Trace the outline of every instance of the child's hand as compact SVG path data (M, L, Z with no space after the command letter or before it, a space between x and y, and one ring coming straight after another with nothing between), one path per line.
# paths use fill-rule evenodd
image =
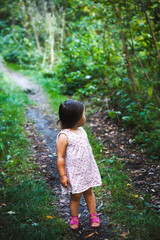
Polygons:
M61 176L61 183L63 187L68 187L69 182L69 178L68 180L67 176L63 176L62 178Z

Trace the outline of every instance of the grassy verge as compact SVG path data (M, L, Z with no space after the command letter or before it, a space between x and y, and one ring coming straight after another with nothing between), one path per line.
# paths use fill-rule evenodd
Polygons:
M136 240L134 239L156 240L160 239L160 219L157 211L148 202L148 195L142 196L138 196L135 192L130 181L128 174L124 169L123 163L115 156L108 158L104 156L103 151L102 144L96 141L94 137L90 134L89 129L87 132L91 143L94 154L99 166L100 171L102 176L103 184L100 188L96 188L96 194L99 199L103 199L103 206L101 207L101 211L107 212L110 217L110 221L114 223L116 227L118 224L117 232L119 232L119 236L117 236L117 239L122 238ZM52 78L44 78L42 74L35 71L23 71L24 74L29 76L36 81L41 84L49 95L52 105L53 109L57 111L59 104L67 98L59 93L59 84L56 79ZM123 233L121 229L124 229Z
M58 217L58 214L54 205L54 194L40 178L38 171L36 173L36 167L29 160L29 143L26 139L26 134L24 128L25 120L25 106L28 101L26 95L6 81L3 73L0 73L0 151L0 233L1 239L14 239L19 240L24 239L28 240L33 239L63 239L64 232L66 228L66 224ZM34 177L32 176L34 171Z

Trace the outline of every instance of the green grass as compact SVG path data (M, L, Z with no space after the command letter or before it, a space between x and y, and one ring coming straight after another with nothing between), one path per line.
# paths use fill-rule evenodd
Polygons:
M2 199L6 206L2 206L1 211L1 235L5 237L2 239L8 239L12 238L17 240L26 239L26 240L33 239L63 239L62 235L66 228L64 223L60 219L54 205L54 196L52 196L51 192L47 189L46 184L41 181L30 178L26 176L25 178L21 179L21 181L15 181L12 185L7 187L4 191L4 198Z
M30 149L30 144L27 139L27 136L25 132L24 125L26 123L25 114L25 106L29 103L25 94L21 92L19 88L16 88L9 83L3 73L0 73L0 153L0 239L14 239L19 240L24 239L28 240L51 239L63 239L67 225L59 218L55 204L55 197L54 193L44 181L40 180L41 175L36 171L36 167L29 159Z

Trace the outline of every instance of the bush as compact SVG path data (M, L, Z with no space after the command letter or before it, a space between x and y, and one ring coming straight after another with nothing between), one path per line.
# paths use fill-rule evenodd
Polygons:
M154 102L150 102L150 98L149 100L140 98L140 96L135 96L134 98L130 98L129 96L125 94L124 94L122 90L121 93L116 96L115 94L114 99L117 103L117 104L116 108L120 110L122 113L122 123L126 126L132 128L135 139L138 144L140 144L141 148L145 149L154 159L158 158L159 155L160 157L160 147L159 149L160 141L160 121L158 120L160 117L160 110L156 105Z
M25 67L29 67L38 66L41 60L41 56L37 49L33 40L28 34L25 29L20 27L21 26L16 25L13 30L11 27L5 28L2 32L0 36L0 45L1 53L4 58L6 62L14 63L18 63L21 66Z
M90 61L86 58L87 57L82 55L76 56L73 54L71 57L69 50L65 50L67 51L64 51L61 64L57 67L57 71L56 76L63 84L61 88L62 92L66 94L72 95L78 93L78 95L85 96L89 96L94 94L95 92L99 91L105 91L105 86L104 82L105 74L105 68L104 63L100 62L101 61L94 62L93 59Z

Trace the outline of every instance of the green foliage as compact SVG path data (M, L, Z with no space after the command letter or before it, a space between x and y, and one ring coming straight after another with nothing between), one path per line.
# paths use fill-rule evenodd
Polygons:
M154 157L158 157L160 153L158 148L159 142L159 125L158 121L159 117L159 67L157 54L154 41L160 49L159 24L160 26L159 8L159 4L153 0L144 1L146 10L152 26L155 38L152 37L150 27L147 22L144 10L141 1L107 1L105 4L102 0L97 2L90 0L77 1L77 0L64 2L60 0L51 2L49 8L47 1L42 2L32 1L17 1L9 4L8 0L2 3L0 25L1 29L0 42L1 53L6 61L12 63L17 63L24 67L35 68L41 68L44 76L43 81L39 80L45 88L51 97L55 99L56 94L59 89L63 93L72 96L78 95L83 98L90 98L94 103L103 108L108 107L107 113L112 118L120 120L122 117L122 122L126 126L132 127L135 135L135 140L139 143ZM126 53L124 50L124 41L127 48L130 64L126 63ZM135 96L132 83L133 79L137 88L138 94ZM54 64L52 69L51 58L51 48L53 51ZM110 99L109 104L105 104L106 97ZM134 72L132 81L129 72ZM19 7L19 12L17 9L17 3ZM0 146L3 147L1 142Z
M158 85L158 76L159 72L157 63L152 65L154 57L149 50L148 45L153 51L154 47L151 38L149 26L145 24L146 22L144 13L138 12L135 17L132 13L130 18L127 11L137 11L134 2L124 4L123 3L115 5L108 3L107 10L103 3L97 3L96 8L92 5L93 1L86 1L80 7L87 14L72 25L72 34L66 38L65 44L62 50L61 62L55 69L55 76L59 79L62 84L60 88L63 93L71 95L77 95L83 98L91 98L94 103L103 108L116 109L114 110L106 110L110 118L121 120L125 126L133 128L133 132L135 136L135 141L152 156L156 159L160 154L158 146L160 142L159 135L159 107L155 95L160 96L156 89ZM133 76L138 90L138 95L133 94L132 82L128 74L121 38L121 30L123 30L127 40L129 54L133 72ZM123 23L120 27L115 13L117 7L121 7L124 14L120 16ZM137 61L134 61L135 56L133 51L133 47L141 63L145 67L141 68ZM109 98L109 105L105 103L105 98ZM151 6L148 1L148 9L152 12ZM144 71L148 73L148 78L144 75ZM141 4L137 7L140 11ZM108 19L109 24L105 25ZM144 25L144 32L141 30ZM89 26L88 22L92 23ZM159 39L158 34L156 39Z
M67 40L67 46L63 50L63 54L61 59L61 63L57 67L56 77L63 83L61 89L63 93L71 95L76 94L76 93L83 96L89 96L97 92L97 91L101 91L105 89L105 86L102 86L102 83L104 83L104 78L106 74L105 57L97 55L97 51L98 45L97 47L96 39L92 39L92 35L89 33L93 30L89 27L87 28L88 32L85 32L81 35L75 36ZM91 56L91 51L94 56ZM80 23L80 29L82 27Z
M5 28L1 33L0 38L0 45L1 53L4 58L5 61L8 62L13 63L17 63L21 66L26 67L32 67L32 68L38 65L41 59L41 55L40 54L36 48L33 40L27 36L27 33L25 29L17 25L13 27L15 28L9 27Z
M121 112L119 111L114 111L108 110L108 114L110 118L115 119L119 119L121 115Z
M156 159L160 154L159 143L160 145L160 134L159 136L160 128L160 120L159 122L160 114L160 108L156 106L156 104L152 102L149 101L151 100L143 100L137 97L135 97L134 102L130 97L126 95L122 92L118 92L117 96L114 97L114 101L119 103L118 104L118 109L123 113L122 118L122 123L126 126L133 128L133 134L134 132L136 142L140 144L142 148L148 152L152 157Z

